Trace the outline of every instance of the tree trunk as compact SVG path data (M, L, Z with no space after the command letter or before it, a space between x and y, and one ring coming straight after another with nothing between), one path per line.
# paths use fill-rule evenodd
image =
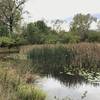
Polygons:
M9 32L10 38L13 32L13 22L12 18L10 18L9 27Z

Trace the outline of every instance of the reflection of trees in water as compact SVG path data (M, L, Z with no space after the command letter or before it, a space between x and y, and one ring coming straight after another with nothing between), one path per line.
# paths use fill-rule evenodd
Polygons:
M85 84L83 83L88 84L90 84L94 86L99 86L100 84L100 83L96 82L95 83L95 78L98 78L99 75L97 69L94 69L94 72L92 68L92 71L88 69L87 68L83 70L83 69L79 69L79 70L78 72L76 67L76 70L74 67L72 70L72 67L70 72L70 68L68 68L66 73L64 72L62 71L64 70L60 70L60 68L56 70L56 68L52 67L49 68L48 66L48 68L44 69L46 68L41 68L39 69L43 71L41 71L43 75L44 74L45 74L49 77L52 77L60 81L61 83L62 84L63 84L69 87L80 85ZM82 72L80 72L80 70L84 71Z
M69 87L80 85L83 85L81 84L86 83L87 85L88 81L83 77L78 75L71 75L65 74L67 75L62 76L64 75L58 75L60 76L56 75L50 75L61 82L60 83L65 85Z
M34 60L33 63L36 67L35 67L39 73L50 75L61 82L62 83L70 87L70 86L74 86L81 85L84 83L86 84L90 84L94 86L99 86L100 84L100 83L96 82L95 81L96 77L97 79L99 75L100 77L100 68L99 68L95 66L89 67L84 67L72 66L68 65L70 66L66 66L62 63L64 62L60 63L60 57L58 61L54 60L53 58L48 60L46 59L47 62L43 61L43 59L39 57L40 60ZM56 61L57 63L59 62L60 64L56 64Z
M65 67L68 69L64 69L64 67L61 68L61 65L50 66L50 65L46 67L41 66L43 67L36 67L38 68L38 72L43 73L41 74L46 74L46 75L54 78L58 80L63 84L69 87L82 85L82 84L86 83L84 84L90 84L94 86L100 86L100 83L95 81L95 79L98 80L100 80L100 79L97 78L100 76L100 68L93 67L91 68L85 68L71 67L73 66L69 67Z
M81 99L82 99L86 98L88 91L85 91L81 97Z
M59 81L60 81L60 83L65 85L69 87L76 87L84 84L88 84L93 86L96 87L100 86L100 83L98 82L91 82L83 77L84 76L72 75L61 76L55 75L51 75L47 77L52 77Z

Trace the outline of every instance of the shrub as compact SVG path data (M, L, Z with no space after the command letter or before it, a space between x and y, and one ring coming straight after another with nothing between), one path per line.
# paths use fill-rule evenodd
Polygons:
M87 41L90 42L100 42L100 32L94 32L96 31L92 32L89 32L87 35Z
M31 33L31 35L29 35L25 38L29 41L30 44L43 44L44 43L45 35L41 33Z
M45 43L48 44L55 44L59 42L59 36L57 34L53 34L49 33L49 34L45 36Z
M28 43L26 39L22 37L15 35L16 36L8 37L3 37L5 36L1 37L0 38L0 47L9 47L7 48L15 47L26 44Z
M78 43L80 41L80 37L76 35L75 35L72 33L64 33L60 35L60 42L63 43Z
M7 37L0 37L0 46L2 47L6 47L14 43L16 41L14 39Z
M41 90L37 88L32 85L19 85L18 88L18 96L20 100L45 100L45 96L46 96Z

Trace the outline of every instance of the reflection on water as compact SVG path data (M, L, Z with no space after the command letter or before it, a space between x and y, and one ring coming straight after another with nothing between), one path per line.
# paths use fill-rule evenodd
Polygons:
M60 69L56 72L56 69L54 69L54 72L52 70L48 70L48 71L44 69L42 69L42 74L44 74L46 75L39 80L37 80L38 87L39 86L47 93L47 97L46 100L100 100L100 69L95 68L89 69L86 68L82 69L84 68L78 69L74 68L70 70L70 67L67 67L67 71L65 75L62 71L62 73L60 73ZM55 71L56 73L54 73Z
M87 82L82 81L83 80L80 78L81 80L77 79L75 79L73 78L72 80L68 80L68 77L65 83L65 80L64 83L52 77L45 77L43 78L42 78L38 80L37 81L38 86L39 86L47 93L47 97L46 100L100 100L100 87L98 82L98 85L94 83L95 84L91 84ZM80 81L81 81L82 82L78 82ZM74 83L73 80L74 79L74 80ZM76 81L76 85L75 83Z
M60 83L65 85L69 87L76 86L78 85L76 84L80 84L80 85L84 83L86 83L87 85L88 81L83 77L78 75L71 75L65 74L67 75L62 76L64 75L55 76L57 75L51 77L54 77L57 81L58 79ZM49 78L49 77L48 76L48 78Z
M35 47L29 54L28 58L32 60L32 62L34 69L36 69L37 72L44 75L45 73L46 75L46 77L45 77L40 80L38 80L38 85L46 91L48 95L47 98L47 100L100 100L100 59L100 47L96 46L97 45L78 44L70 45L70 44L66 46L62 45L57 45L51 46L51 45L39 47Z
M50 69L48 75L46 70L46 75L39 80L37 80L37 83L40 87L41 88L47 93L47 97L46 100L100 100L100 77L99 70L97 73L96 70L92 71L92 72L86 69L83 72L83 74L78 74L80 73L73 74L73 70L72 69L72 73L67 74L66 72L66 74L52 73L50 75Z

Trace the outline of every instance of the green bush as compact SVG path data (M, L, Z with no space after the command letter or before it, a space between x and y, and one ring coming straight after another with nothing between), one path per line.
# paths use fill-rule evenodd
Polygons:
M26 44L28 43L27 39L24 38L16 35L15 36L9 37L4 37L6 36L0 37L0 46L3 47L12 47Z
M1 37L0 38L0 45L1 47L5 47L10 45L14 43L16 41L14 39L7 37L3 37L5 36Z
M18 36L14 38L15 42L14 44L19 45L24 45L29 44L28 40L23 37L19 35L20 36Z
M56 34L51 34L49 33L45 38L45 43L48 44L54 44L59 42L59 36Z
M45 35L41 33L32 33L26 37L30 44L43 44L44 43Z
M72 33L67 32L60 35L60 42L63 43L78 43L80 41L80 37L76 35L75 35Z
M19 85L18 90L18 94L19 100L45 100L45 96L46 96L41 90L37 88L32 85Z
M96 31L92 32L89 32L87 35L87 41L90 42L100 42L100 32L94 32Z

